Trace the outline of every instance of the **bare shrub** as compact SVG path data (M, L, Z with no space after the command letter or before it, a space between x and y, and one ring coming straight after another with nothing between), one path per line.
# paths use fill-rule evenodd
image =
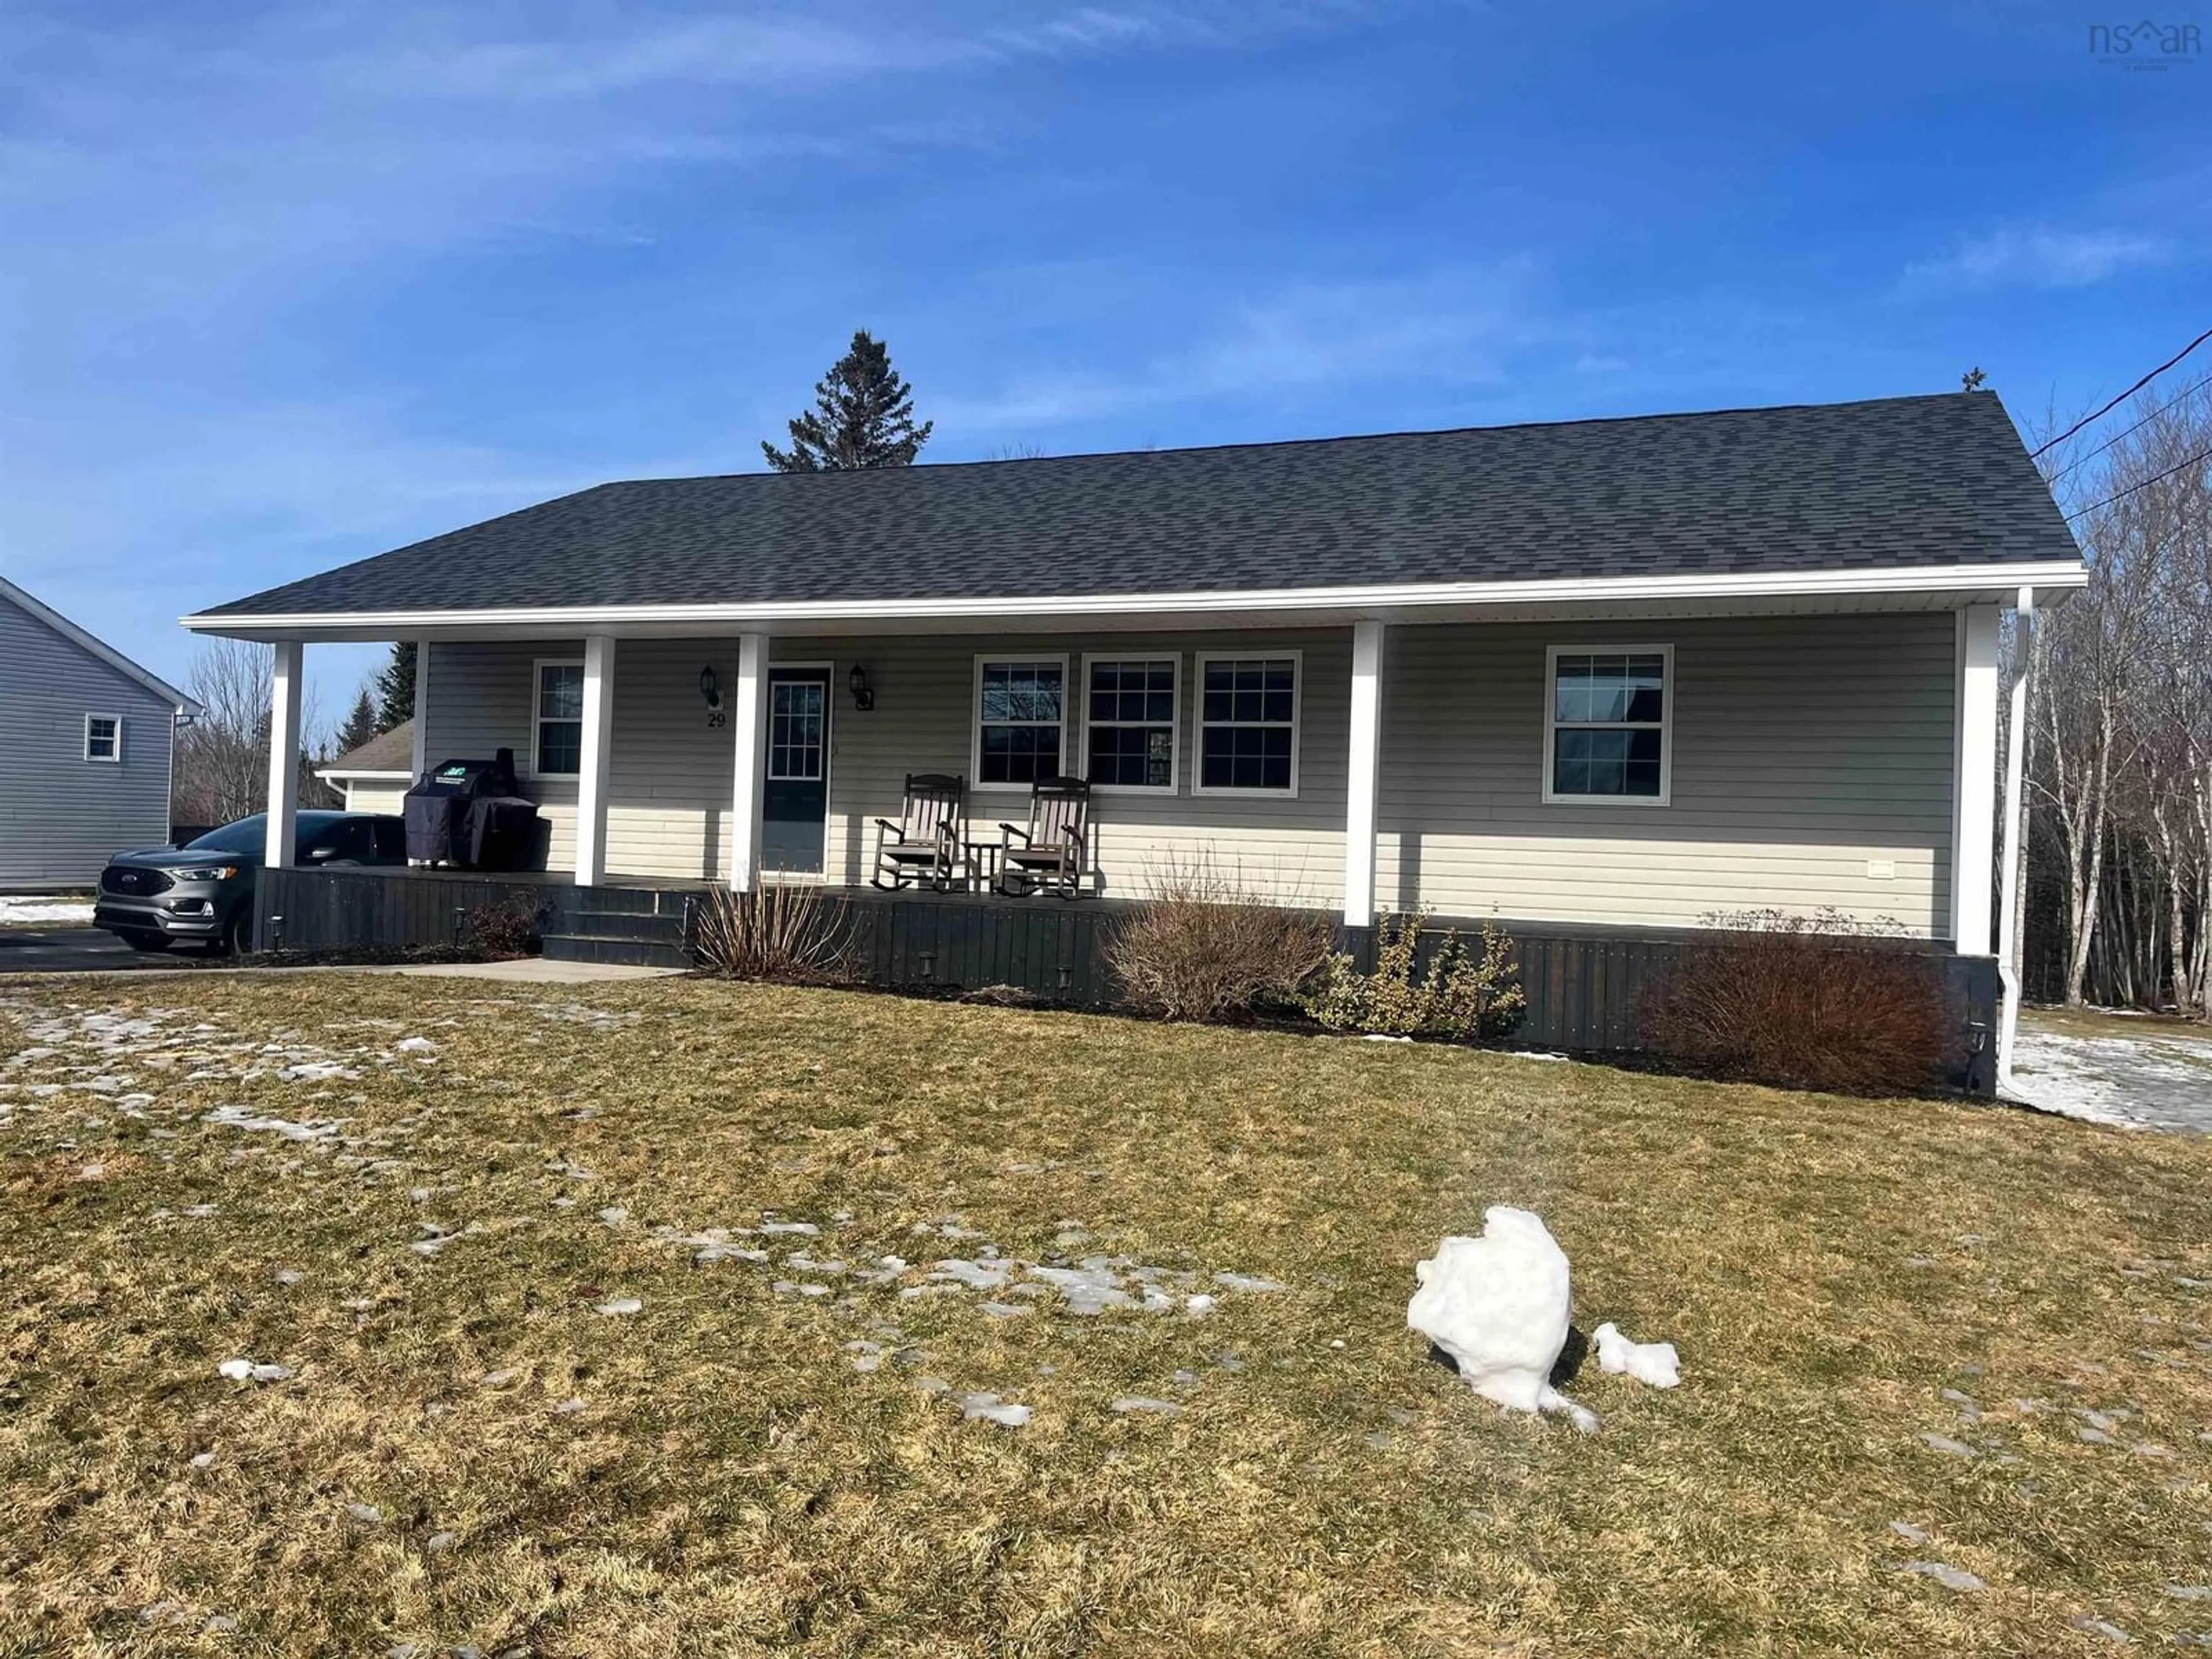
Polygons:
M1202 1021L1243 1016L1269 1006L1295 1006L1303 985L1326 963L1333 938L1328 919L1310 910L1284 908L1255 896L1207 858L1190 862L1173 861L1148 878L1147 898L1111 929L1103 950L1129 1006L1174 1020Z
M514 957L537 954L542 945L535 906L519 899L471 906L462 915L462 939L465 945L494 957Z
M769 883L740 894L721 887L710 890L698 914L693 951L703 970L725 978L823 983L849 981L854 926L848 902L813 884Z
M1525 1008L1525 998L1511 955L1511 939L1494 924L1485 922L1481 958L1470 959L1456 931L1447 930L1431 949L1425 970L1420 961L1424 921L1419 914L1395 918L1386 913L1376 921L1376 968L1371 975L1358 972L1349 954L1332 956L1325 976L1306 999L1306 1008L1321 1024L1337 1030L1462 1040L1503 1037L1514 1029Z
M1940 1081L1959 1040L1938 967L1929 957L1830 909L1803 916L1766 910L1720 914L1706 920L1721 931L1686 946L1678 964L1645 998L1642 1011L1643 1034L1656 1053L1718 1077L1831 1092L1879 1095L1914 1092Z

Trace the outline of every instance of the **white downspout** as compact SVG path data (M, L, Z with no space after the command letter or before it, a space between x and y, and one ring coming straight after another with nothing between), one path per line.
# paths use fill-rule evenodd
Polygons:
M2008 735L1996 952L2002 997L1996 1054L1996 1079L2000 1089L2009 1086L2021 998L2017 927L2021 838L2025 829L2024 775L2027 717L2034 621L2034 589L2023 585L2018 593L2014 642L2016 672L2011 692Z

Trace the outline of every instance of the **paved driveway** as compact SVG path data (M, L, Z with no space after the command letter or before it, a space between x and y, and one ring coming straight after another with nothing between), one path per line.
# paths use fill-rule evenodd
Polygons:
M132 951L114 936L99 929L81 927L0 927L0 973L173 968L193 965L204 958L198 950L144 954Z
M2212 1028L2167 1019L2085 1010L2025 1009L2021 1015L2009 1095L2026 1104L2087 1120L2164 1132L2212 1134Z

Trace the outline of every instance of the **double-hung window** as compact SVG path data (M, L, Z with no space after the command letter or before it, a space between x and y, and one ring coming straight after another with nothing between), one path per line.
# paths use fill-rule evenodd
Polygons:
M1066 658L1061 655L1012 659L978 659L976 668L976 714L973 775L978 787L1024 788L1063 772Z
M1199 684L1197 793L1296 796L1297 787L1301 653L1292 651L1248 655L1199 653L1196 669Z
M1551 647L1548 657L1544 799L1547 802L1587 802L1619 805L1666 805L1670 794L1670 732L1673 648L1664 647Z
M117 716L87 714L84 725L83 758L90 762L120 763L121 720Z
M1085 775L1095 789L1109 792L1175 793L1178 786L1177 706L1180 656L1120 658L1091 657L1085 659Z
M583 704L584 666L580 661L540 661L534 665L534 775L540 777L573 777L580 770Z

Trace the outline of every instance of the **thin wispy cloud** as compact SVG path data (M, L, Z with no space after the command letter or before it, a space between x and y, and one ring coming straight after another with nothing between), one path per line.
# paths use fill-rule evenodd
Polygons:
M2172 252L2160 238L2144 234L2112 230L2063 231L2043 228L2003 228L1961 240L1951 252L1941 257L1908 265L1905 275L1908 284L1982 288L2007 285L2075 289L2102 283L2130 270L2163 263Z

